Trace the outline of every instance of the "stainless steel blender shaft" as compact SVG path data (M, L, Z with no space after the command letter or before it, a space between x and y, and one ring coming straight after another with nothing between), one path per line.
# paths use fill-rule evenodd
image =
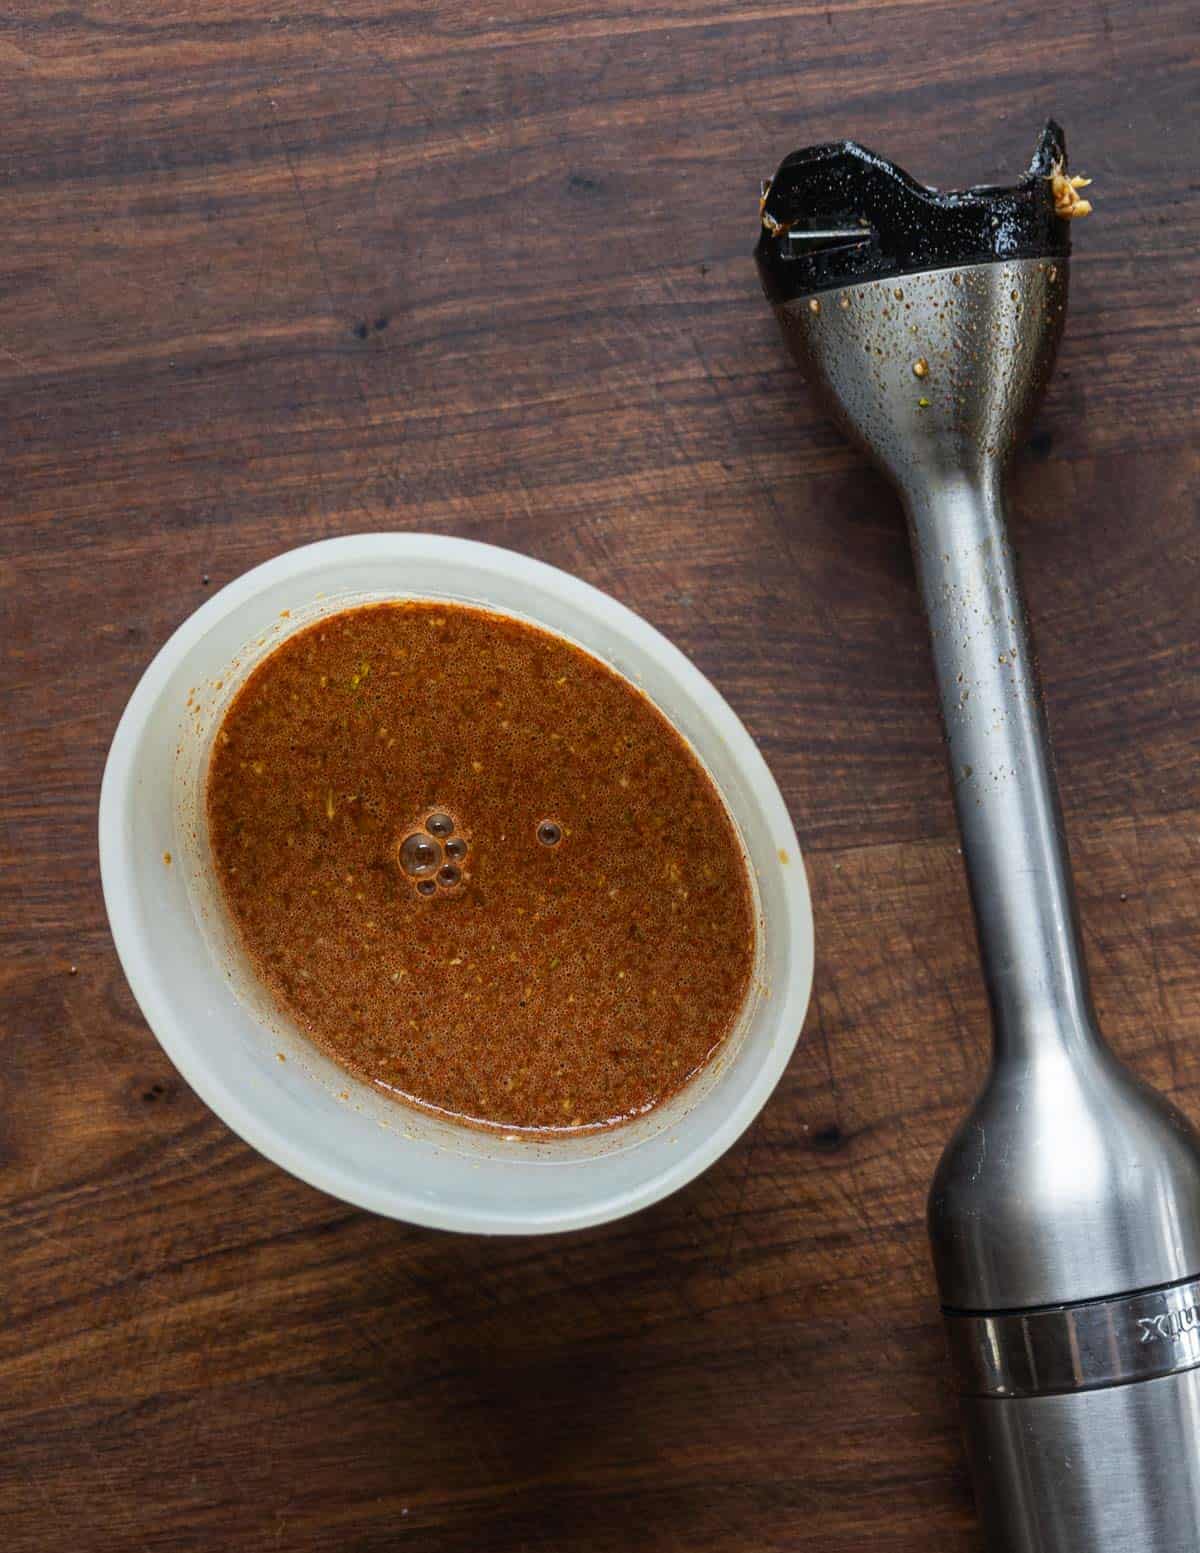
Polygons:
M1002 472L1052 366L1065 310L1068 261L1062 254L934 268L773 298L791 352L844 426L893 478L904 501L931 635L957 810L994 1025L994 1058L983 1091L942 1157L929 1198L929 1226L983 1525L996 1553L1195 1553L1200 1546L1200 1144L1179 1114L1120 1065L1099 1034L1088 988L1064 833L1031 642L1003 513Z
M1005 1553L1180 1553L1200 1547L1200 1285L1195 1143L1176 1114L1117 1063L1099 1035L1090 1000L1034 659L997 483L936 479L911 502L910 519L922 594L928 612L961 832L993 1015L994 1065L982 1100L943 1158L931 1193L929 1221L959 1380L979 1510L991 1545ZM999 283L1000 266L978 284Z
M1095 1298L1200 1274L1200 1180L1193 1137L1177 1114L1118 1065L1097 1032L1078 929L1072 880L1031 640L1003 512L1002 475L1007 454L1052 365L1065 311L1068 263L1025 260L925 273L851 287L820 300L795 300L779 310L785 339L833 399L837 414L885 465L903 495L931 637L958 817L993 1017L994 1071L979 1108L952 1144L935 1182L929 1221L944 1303L951 1308L997 1310ZM1171 1211L1177 1179L1198 1191ZM1058 1217L1069 1221L1060 1236L1047 1231Z

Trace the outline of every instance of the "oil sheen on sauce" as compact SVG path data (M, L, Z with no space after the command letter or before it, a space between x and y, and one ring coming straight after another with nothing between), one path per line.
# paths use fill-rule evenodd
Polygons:
M680 1089L714 1054L737 1021L752 975L756 924L744 855L720 796L689 747L648 699L604 664L560 638L509 617L461 605L422 601L356 607L295 632L255 669L227 712L215 742L206 788L209 834L221 889L250 959L282 1009L336 1062L398 1099L477 1125L544 1133L607 1127L644 1113Z

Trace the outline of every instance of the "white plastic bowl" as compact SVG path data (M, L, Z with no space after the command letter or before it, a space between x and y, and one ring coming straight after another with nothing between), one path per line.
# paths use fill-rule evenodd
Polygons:
M813 971L813 929L807 882L793 828L775 782L747 732L714 687L662 635L617 601L560 571L512 551L426 534L380 533L335 539L287 552L226 586L183 623L151 663L126 707L109 752L99 808L100 860L105 901L117 950L132 990L160 1043L191 1086L244 1140L299 1177L354 1204L413 1223L479 1233L538 1233L596 1224L645 1207L691 1180L730 1146L764 1105L791 1055L806 1013ZM321 615L372 599L403 597L459 599L518 616L565 636L610 664L649 695L694 747L722 792L751 863L759 904L758 969L740 1026L714 1061L668 1104L610 1133L535 1142L466 1128L388 1100L323 1057L277 1010L246 964L212 879L202 796L209 749L224 710L249 670L287 634Z

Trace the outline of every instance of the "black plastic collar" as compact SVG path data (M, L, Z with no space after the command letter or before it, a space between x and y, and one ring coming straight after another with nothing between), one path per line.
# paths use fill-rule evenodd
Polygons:
M850 140L795 151L783 161L763 200L761 229L755 255L764 289L771 302L780 303L840 286L926 270L1022 258L1066 257L1070 252L1069 222L1056 214L1050 176L1056 168L1066 171L1066 148L1062 128L1051 119L1044 128L1028 170L1014 186L982 186L944 193L920 184L897 165Z

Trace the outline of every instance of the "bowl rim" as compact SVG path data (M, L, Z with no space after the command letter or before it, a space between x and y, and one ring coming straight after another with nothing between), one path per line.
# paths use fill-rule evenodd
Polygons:
M220 1119L254 1149L299 1179L356 1206L425 1227L488 1234L554 1233L607 1222L651 1205L694 1179L731 1146L756 1117L778 1083L796 1047L809 1006L814 966L814 929L806 869L793 825L777 784L754 740L719 691L679 648L641 616L604 591L556 567L504 547L446 535L400 531L345 535L289 549L241 574L212 595L178 626L144 670L120 717L105 763L98 810L99 858L103 898L118 959L148 1027L187 1083ZM122 845L122 821L141 746L157 703L182 659L216 623L269 586L318 573L331 563L418 559L443 563L452 588L456 563L505 575L506 580L527 583L604 620L639 658L657 661L689 699L700 704L740 767L789 859L779 864L794 964L786 986L773 988L772 1025L783 1034L772 1042L740 1099L724 1113L719 1124L689 1148L675 1152L631 1188L595 1195L575 1208L532 1212L450 1209L391 1186L383 1187L327 1158L277 1125L224 1080L162 991L141 952L133 852ZM526 617L539 624L536 604Z

